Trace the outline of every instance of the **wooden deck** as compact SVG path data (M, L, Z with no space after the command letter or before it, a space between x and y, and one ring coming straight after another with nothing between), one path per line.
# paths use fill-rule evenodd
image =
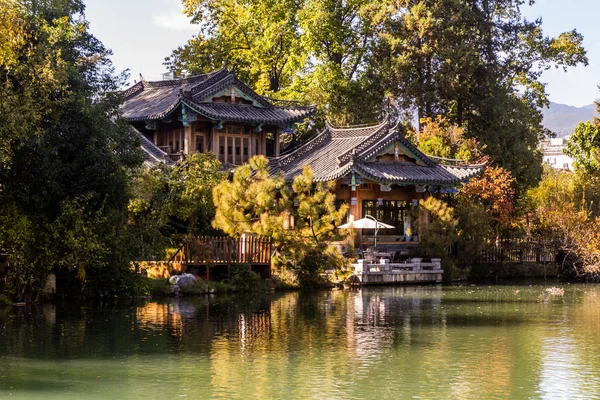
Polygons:
M365 260L359 260L358 264L353 264L354 270L354 275L350 278L351 284L360 285L389 284L418 283L438 283L442 281L443 273L440 259L432 259L431 262L423 262L421 258L414 258L402 263L390 263L388 259L383 259L378 263L371 263Z
M246 265L250 271L258 272L264 280L271 277L271 255L272 247L270 238L247 236L236 239L229 237L221 237L201 236L186 240L168 262L182 264L186 271L204 276L208 280L215 276L230 275L231 265Z

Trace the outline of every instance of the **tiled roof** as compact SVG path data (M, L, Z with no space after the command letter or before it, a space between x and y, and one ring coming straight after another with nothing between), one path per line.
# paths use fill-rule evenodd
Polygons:
M242 82L231 72L224 68L215 72L181 79L151 82L142 80L122 93L124 97L124 101L121 107L123 117L131 122L149 120L159 120L165 118L182 104L186 104L209 119L236 122L279 124L285 124L300 120L314 113L315 107L277 107L255 92ZM206 100L213 95L234 85L258 106L242 104L214 103Z
M365 177L384 184L396 184L443 185L460 183L469 179L481 173L481 167L477 166L457 166L451 167L438 164L432 167L426 166L420 166L414 163L404 162L374 162L370 163L360 163L356 165L356 169L359 174Z
M210 81L208 85L206 84L199 85L193 89L190 93L191 100L198 102L205 102L210 101L210 98L219 92L227 89L233 86L235 86L247 96L254 100L262 107L273 107L273 105L263 97L250 88L236 77L232 72L218 80L216 79Z
M190 102L183 100L191 109L204 116L211 119L234 122L245 122L250 123L259 121L259 122L267 124L290 123L310 116L314 111L315 107L275 107L261 108L246 104L214 103L200 103Z
M150 166L162 163L170 165L174 163L168 155L147 138L140 132L131 126L129 127L139 136L141 143L141 148L143 152L145 158L144 163L146 166Z
M288 154L270 161L272 173L282 173L289 182L307 165L312 168L316 181L333 181L348 175L353 171L366 178L385 184L411 184L456 185L481 173L484 165L456 165L452 166L440 164L420 151L398 131L397 127L389 127L387 120L379 124L371 126L339 129L329 125L316 137ZM395 143L399 143L403 148L417 162L382 161L375 161L376 156L388 150Z

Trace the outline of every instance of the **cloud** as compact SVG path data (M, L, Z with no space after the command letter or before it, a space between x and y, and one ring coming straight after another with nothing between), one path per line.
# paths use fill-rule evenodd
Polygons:
M154 24L160 27L168 30L177 31L192 31L197 32L199 28L197 25L192 25L189 20L192 20L183 14L183 5L178 1L174 3L177 4L176 9L166 10L168 11L158 14L154 14L152 17Z

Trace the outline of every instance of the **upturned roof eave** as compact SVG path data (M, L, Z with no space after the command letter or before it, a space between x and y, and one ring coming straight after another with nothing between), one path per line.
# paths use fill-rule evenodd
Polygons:
M381 184L390 185L408 186L411 185L421 185L452 186L457 186L463 183L459 178L447 180L437 179L402 178L392 179L379 177L372 174L362 168L360 164L355 164L352 169L356 173L364 178L374 181ZM431 167L422 167L426 169Z
M138 117L129 118L124 116L123 118L129 122L152 121L157 121L165 118L174 112L179 106L182 102L181 98L178 99L163 111L164 112L144 116Z
M282 107L274 105L243 82L239 80L235 74L224 67L219 70L205 74L197 75L185 78L163 81L148 81L142 80L121 92L124 101L121 107L126 115L127 109L127 101L143 95L146 89L171 87L175 91L178 85L180 93L176 102L171 104L161 112L133 117L124 117L128 122L151 121L160 120L174 111L181 103L183 97L185 104L201 115L213 120L225 120L230 122L253 123L282 124L292 123L306 118L314 114L317 106L295 107ZM257 104L256 108L268 110L301 110L298 116L290 116L286 118L272 118L258 119L242 116L223 119L222 115L200 110L193 104L201 104L202 100L223 89L228 85L235 85L240 91L254 100ZM146 98L140 98L141 104L149 104L154 101ZM188 90L184 89L187 84ZM134 110L133 114L137 114Z
M258 119L250 117L245 117L233 118L226 116L224 116L204 110L194 102L180 97L177 101L172 104L164 111L160 113L130 118L131 117L122 117L129 122L152 121L157 121L163 119L173 113L180 105L184 104L195 112L211 120L228 122L268 124L280 125L292 123L308 118L313 114L316 108L313 106L303 107L302 113L297 116L291 116L288 118L270 118Z
M260 119L249 117L232 117L220 115L206 110L202 105L197 103L192 100L183 98L183 103L197 113L205 117L214 121L235 122L243 123L282 124L286 124L291 123L305 119L311 116L317 108L313 106L305 107L304 106L301 114L297 116L291 116L288 118L268 118ZM274 109L284 109L282 108L273 106Z

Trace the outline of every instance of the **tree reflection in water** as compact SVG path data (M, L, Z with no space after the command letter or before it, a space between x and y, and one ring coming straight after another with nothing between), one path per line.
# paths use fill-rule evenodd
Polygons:
M598 394L596 382L600 379L599 343L595 340L600 330L600 287L571 285L562 297L547 297L543 287L415 287L372 288L355 291L333 291L275 294L266 297L240 296L217 296L92 307L62 304L0 309L0 397L27 398L76 398L139 397L160 398L180 396L222 398L437 398L552 398L592 397Z

